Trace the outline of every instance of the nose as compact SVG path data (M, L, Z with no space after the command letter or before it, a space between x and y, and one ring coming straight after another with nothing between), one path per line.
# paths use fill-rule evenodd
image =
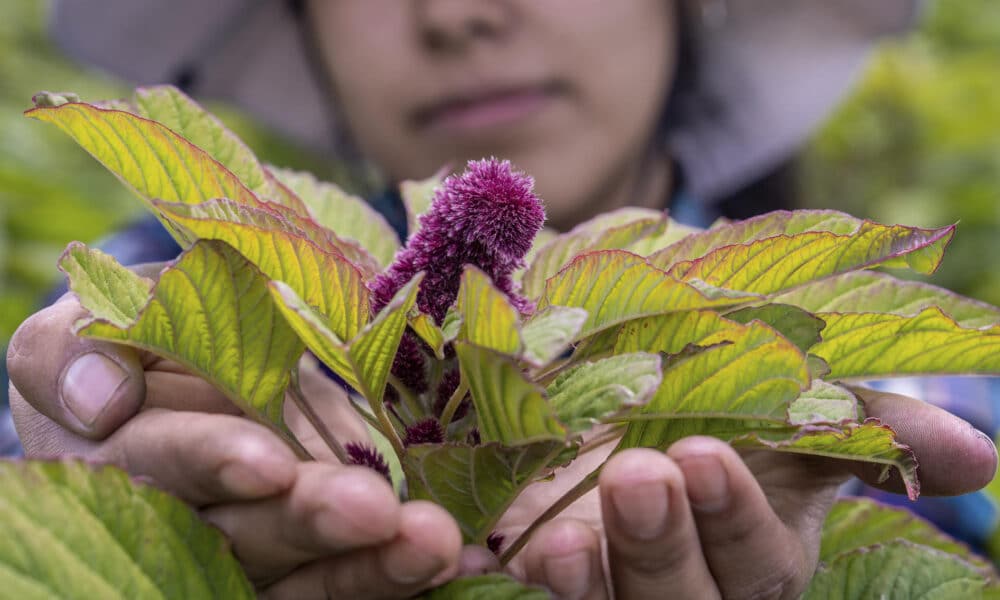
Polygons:
M422 41L429 50L444 52L461 51L473 42L500 39L508 30L513 18L512 9L508 0L416 0L415 5L416 19L420 29Z

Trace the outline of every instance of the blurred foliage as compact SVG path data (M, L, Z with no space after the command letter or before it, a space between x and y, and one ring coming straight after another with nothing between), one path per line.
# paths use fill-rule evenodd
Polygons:
M905 39L886 46L873 61L860 87L815 139L802 162L802 197L808 206L835 207L883 222L930 226L959 221L958 232L940 269L929 281L995 304L1000 304L1000 68L1000 5L992 0L941 0L929 5L920 30Z

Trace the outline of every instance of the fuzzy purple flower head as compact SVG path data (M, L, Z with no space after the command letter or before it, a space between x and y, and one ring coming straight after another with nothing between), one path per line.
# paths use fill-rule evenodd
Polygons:
M389 467L381 453L373 447L352 442L349 442L344 446L350 460L350 464L368 467L383 476L392 485Z
M489 275L498 289L504 292L519 311L529 315L534 309L533 303L520 295L511 274L524 264L523 258L544 222L545 214L541 202L533 192L533 179L512 169L509 162L493 158L469 162L463 175L448 177L436 193L429 210L421 218L421 228L398 254L389 269L371 282L373 309L377 311L386 305L397 291L420 271L427 272L416 301L420 310L432 316L440 324L457 295L463 268L467 264L475 265Z

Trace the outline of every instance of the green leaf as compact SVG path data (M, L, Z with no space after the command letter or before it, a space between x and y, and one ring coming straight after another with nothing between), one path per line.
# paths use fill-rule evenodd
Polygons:
M656 390L662 379L660 357L654 354L641 353L619 355L596 361L577 364L559 374L547 387L546 392L559 420L567 425L572 432L588 431L594 424L602 422L605 418L619 413L626 408L638 406L646 402Z
M43 598L172 599L255 598L254 591L220 531L206 524L184 503L153 487L132 482L124 472L112 467L92 467L79 462L5 462L0 463L0 585L5 597L22 599Z
M283 204L302 214L306 214L305 204L293 194L286 194L241 139L213 115L175 87L166 85L138 88L135 95L136 103L140 115L163 125L204 151L235 175L252 192L260 199Z
M547 281L545 293L539 304L539 310L551 305L582 308L588 312L588 318L577 338L582 339L608 327L644 316L738 304L754 296L748 295L730 297L723 291L716 295L687 283L678 281L667 274L649 265L643 258L625 251L609 250L586 253L576 258L565 268Z
M335 233L340 237L356 241L370 253L380 267L385 267L391 262L400 245L398 235L381 214L369 205L365 200L347 193L334 184L320 181L308 173L269 167L270 172L281 182L297 194L308 207L308 211L319 224Z
M654 327L643 327L654 320L631 323L622 331L615 352L633 351L639 343L646 351L676 352L692 344L699 347L695 352L684 353L664 364L662 382L654 396L646 405L630 413L627 418L630 422L620 447L663 447L684 436L714 427L713 421L730 420L738 422L759 421L784 424L790 404L810 383L805 354L770 327L758 321L745 325L703 314L691 313L658 318L664 323L659 336L646 331L655 331ZM680 339L674 332L686 330L689 323L698 328L704 336L692 336L687 332Z
M362 272L345 257L323 231L303 229L272 211L238 206L229 200L219 199L192 206L176 204L156 204L176 226L199 238L220 240L230 244L271 279L284 282L310 306L315 307L325 318L327 326L342 339L352 339L370 319L369 295Z
M623 249L645 237L663 231L666 225L666 216L664 212L629 207L602 214L577 226L569 232L558 236L539 249L522 278L523 292L528 298L537 298L544 292L546 279L557 273L570 259L584 252L598 250Z
M407 216L408 236L411 239L420 228L419 216L428 210L432 202L435 190L441 185L448 170L444 168L425 180L405 180L400 183L400 193Z
M538 479L550 464L553 458L565 445L559 442L550 441L525 445L513 448L492 444L473 446L450 444L425 444L408 446L403 461L410 498L429 500L445 508L458 522L466 543L484 544L497 522L524 488Z
M979 329L964 329L936 308L929 308L912 317L866 313L856 314L821 313L817 315L827 323L821 342L810 349L811 353L826 361L830 367L829 379L864 378L924 374L1000 374L1000 325Z
M584 309L555 306L549 306L537 312L525 322L521 330L521 336L525 347L524 358L529 362L538 366L547 365L560 356L568 349L572 340L576 338L587 318L587 313Z
M798 307L786 304L767 304L762 306L750 307L727 313L726 318L744 324L756 319L768 324L805 352L821 339L820 333L825 326L825 322L813 315Z
M846 421L857 421L861 416L858 398L849 390L841 386L814 379L811 387L794 400L789 407L788 416L789 423L796 425L803 425L821 423L838 423Z
M808 232L789 236L781 235L744 244L721 247L700 258L672 264L669 269L670 275L686 281L695 279L717 287L760 294L772 294L841 273L878 266L908 266L921 273L932 273L937 266L954 232L954 226L932 230L898 226L886 226L864 221L855 234L839 235L827 232ZM661 257L652 255L649 262L657 266L666 266Z
M841 555L818 569L804 595L802 600L866 600L872 598L883 600L907 600L918 598L925 600L949 600L978 597L985 583L984 579L969 562L937 550L901 540Z
M524 347L519 331L520 327L520 317L517 310L510 303L506 295L494 286L489 276L473 265L465 265L456 301L458 314L462 320L457 339L513 357L519 357Z
M381 407L386 381L407 322L407 314L414 306L422 275L418 275L405 285L371 322L352 339L344 341L332 330L326 326L324 317L309 306L287 285L278 281L272 281L269 285L271 293L281 313L310 350L324 363L367 400L372 407Z
M847 273L803 286L775 297L775 301L796 305L814 313L882 312L905 316L912 316L935 305L964 328L977 328L1000 324L1000 308L961 296L948 290L921 282L900 280L884 273L868 271Z
M988 575L994 571L992 565L982 558L974 554L969 547L943 533L932 524L906 509L884 505L867 498L840 499L833 506L824 522L820 550L820 561L830 562L840 555L867 547L902 539L920 545L937 549L960 558L976 566L981 573Z
M437 326L432 317L424 313L419 313L410 319L410 326L420 339L425 342L435 355L438 360L445 360L444 348L446 341L444 333L441 328Z
M74 328L79 335L124 343L176 361L213 384L247 414L287 434L282 417L282 408L291 370L303 352L302 344L277 311L268 294L266 277L227 244L214 241L200 241L186 251L162 273L155 286L119 265L109 256L78 243L69 245L60 261L60 267L68 276L70 286L91 316L78 322ZM136 312L136 301L142 289L149 290L141 309Z
M499 442L507 446L518 446L545 441L565 441L567 436L565 428L557 419L539 387L527 379L512 359L490 350L462 342L455 342L455 348L459 361L463 379L468 382L478 420L481 438L484 443Z
M642 238L632 243L626 249L636 254L643 256L648 256L665 248L683 239L689 235L701 232L702 229L683 224L668 218L666 228L661 232L652 234Z
M426 593L422 598L426 600L549 600L550 593L539 587L525 585L506 575L491 574L472 577L465 577L459 578Z
M204 151L163 125L124 111L102 109L86 104L72 103L53 108L36 108L25 112L26 116L56 125L149 203L154 198L169 202L196 204L214 198L227 198L241 204L255 206L260 204L258 198L230 171Z
M893 430L874 419L869 419L862 423L847 423L841 426L825 425L812 425L800 427L790 438L780 431L758 431L733 439L732 444L737 447L758 448L878 464L883 466L882 480L889 476L889 470L895 468L899 473L911 500L916 500L919 494L919 483L917 479L917 462L910 448L897 442Z

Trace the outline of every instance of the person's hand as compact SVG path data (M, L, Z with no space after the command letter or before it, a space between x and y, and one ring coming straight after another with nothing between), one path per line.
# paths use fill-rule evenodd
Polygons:
M666 453L643 449L624 451L611 458L601 472L598 489L580 499L559 517L540 528L510 566L515 572L556 592L560 598L662 598L666 592L671 598L797 598L807 585L817 565L821 527L841 483L854 473L870 484L900 493L904 490L898 473L879 483L879 466L766 451L740 452L714 438L690 437L673 444ZM866 413L893 427L919 458L922 494L953 495L980 489L993 478L998 458L991 440L960 419L936 407L902 396L857 390L865 402ZM498 526L508 544L549 505L602 461L611 447L586 454L548 483L535 484L521 495Z
M11 407L28 457L73 455L115 464L186 500L230 538L234 551L264 598L404 598L455 576L461 569L479 571L491 560L486 550L462 549L460 532L454 520L441 507L425 502L401 503L385 479L365 467L339 465L291 402L286 402L286 420L305 447L320 460L302 464L279 438L264 427L238 416L238 411L215 388L168 361L120 346L76 338L69 328L84 312L73 296L69 296L33 316L20 327L11 342L8 359L11 382ZM314 405L341 440L365 441L367 433L341 389L314 369L304 368L300 376L306 396L324 400Z

